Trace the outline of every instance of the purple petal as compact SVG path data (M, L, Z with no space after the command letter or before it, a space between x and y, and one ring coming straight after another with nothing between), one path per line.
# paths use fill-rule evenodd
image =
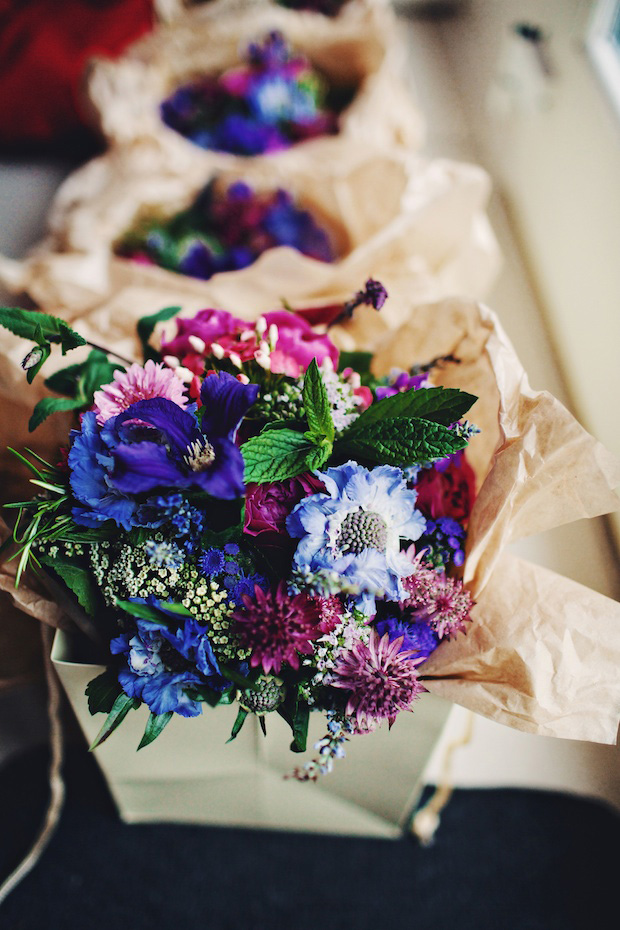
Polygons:
M169 445L183 451L201 435L195 417L181 408L173 402L165 398L155 398L136 402L108 423L118 433L126 420L141 420L159 430L164 434Z
M232 440L240 421L255 401L259 390L258 386L253 384L244 385L229 373L221 372L206 376L201 389L201 399L205 409L202 421L202 430L212 443L214 437L225 437Z
M142 442L118 446L113 453L115 465L111 478L112 483L118 490L131 494L137 494L160 487L185 486L189 483L185 472L169 456L165 446L149 442Z

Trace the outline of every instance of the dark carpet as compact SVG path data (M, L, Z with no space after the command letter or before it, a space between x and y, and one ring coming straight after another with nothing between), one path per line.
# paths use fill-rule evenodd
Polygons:
M445 811L433 845L424 849L409 837L398 841L367 840L232 829L179 826L128 826L119 821L93 759L81 750L71 749L65 767L68 795L60 826L38 865L9 897L0 911L1 930L178 930L381 930L409 927L421 930L576 930L610 927L608 914L617 912L620 818L603 804L559 794L515 789L457 790ZM0 772L0 878L5 876L28 848L46 804L46 756L42 750L21 757Z

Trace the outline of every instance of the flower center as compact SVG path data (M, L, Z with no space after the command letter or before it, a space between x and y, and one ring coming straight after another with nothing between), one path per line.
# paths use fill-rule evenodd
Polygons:
M357 555L366 549L373 548L385 553L387 542L387 525L382 516L374 512L369 512L359 509L348 514L344 519L341 525L337 541L338 548L343 552L351 552Z
M215 458L215 450L205 437L192 443L188 446L186 455L184 456L184 460L191 470L195 472L199 472L207 470L211 465Z

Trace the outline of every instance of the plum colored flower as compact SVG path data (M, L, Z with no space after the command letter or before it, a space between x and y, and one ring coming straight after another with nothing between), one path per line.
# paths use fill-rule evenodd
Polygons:
M310 473L305 473L297 477L279 482L247 485L244 530L245 534L259 538L260 545L290 545L291 540L286 530L286 520L295 505L303 498L325 489L321 481Z
M277 588L265 592L256 584L253 598L244 597L244 609L233 614L241 645L251 650L250 664L254 667L261 665L265 673L278 673L285 662L296 670L300 665L300 655L310 655L313 651L312 642L322 634L318 626L318 612L311 599L304 594L288 595L285 582L280 582Z
M173 370L151 360L147 360L144 366L134 363L125 371L118 370L114 372L114 380L95 392L93 409L97 416L97 422L101 425L111 417L120 413L137 401L160 397L166 398L184 409L188 406L182 382L177 378Z
M367 645L361 641L349 651L341 655L330 676L329 686L349 691L345 713L355 717L358 728L369 731L386 718L391 725L400 711L409 710L414 701L425 689L419 680L416 668L424 659L410 652L402 651L402 637L391 642L388 633L381 637L373 628Z
M470 614L474 605L474 601L460 579L448 577L442 573L439 574L428 599L423 608L423 614L435 630L440 638L452 638L458 632L465 632L465 623L471 620Z
M415 507L416 495L408 487L399 468L385 465L369 470L351 461L346 464L317 473L326 487L326 493L315 494L303 500L294 508L286 523L289 534L299 540L292 566L303 575L316 574L338 575L350 589L357 589L356 606L370 617L375 611L375 596L397 601L405 595L401 580L415 570L411 561L400 549L400 539L415 541L424 531L425 519Z
M387 385L377 387L375 393L378 400L409 390L417 390L421 388L430 386L430 382L426 373L416 375L412 375L405 371L400 371L396 369L390 373Z
M420 471L416 483L416 489L418 493L418 507L426 516L435 519L442 517L450 517L458 521L464 521L469 517L475 497L475 473L462 453L458 453L445 468L438 468L436 463L433 467Z

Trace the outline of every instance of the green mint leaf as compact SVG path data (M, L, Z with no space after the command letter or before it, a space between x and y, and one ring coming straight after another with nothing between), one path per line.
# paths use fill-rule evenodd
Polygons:
M349 433L337 444L337 452L367 461L404 467L439 460L467 445L467 441L460 437L443 425L418 418L398 417L369 424L364 431Z
M289 429L279 429L265 432L245 442L241 447L245 465L245 483L260 483L280 481L295 477L304 472L318 468L325 462L330 453L329 449L309 442L303 434Z
M148 719L143 736L137 748L139 750L145 747L154 741L158 737L169 722L173 715L171 711L158 715L152 712Z
M122 692L122 689L115 672L110 669L106 669L103 673L88 683L85 693L88 699L89 712L93 715L100 712L108 713L111 711L115 701Z
M346 436L366 430L372 424L389 419L402 417L422 419L447 426L461 418L477 400L476 396L454 389L437 387L433 388L404 391L378 401L365 410L346 432Z
M158 360L160 356L149 344L149 340L158 322L166 322L182 310L181 306L171 306L165 308L154 314L141 318L137 324L137 333L141 343L143 355L145 361L149 359Z
M104 742L120 724L130 710L137 708L140 704L140 700L131 698L122 691L115 700L111 710L102 727L88 750L92 751Z
M0 312L0 325L12 332L16 335L33 341L40 345L47 343L61 344L63 354L72 349L86 344L86 340L71 328L61 319L39 311L26 310L21 308L1 307Z
M58 398L46 397L36 404L28 424L29 433L33 431L53 413L67 411L77 409L83 406L82 401L78 399L63 397Z
M317 437L326 437L329 441L333 442L335 432L331 409L326 389L316 359L312 358L304 376L303 402L310 433Z

